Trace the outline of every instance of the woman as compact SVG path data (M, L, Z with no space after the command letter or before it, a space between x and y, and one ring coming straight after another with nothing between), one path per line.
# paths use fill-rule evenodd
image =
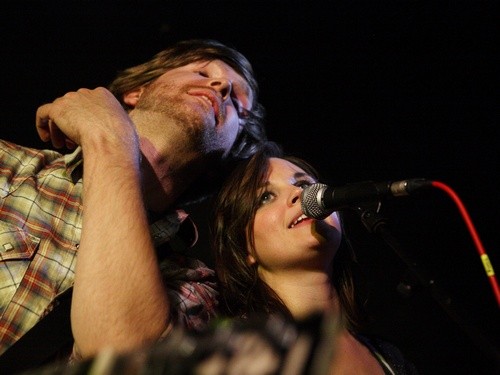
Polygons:
M356 308L353 279L350 270L355 257L347 246L342 246L342 228L338 213L333 213L324 220L316 220L305 217L301 209L301 193L303 188L317 182L319 178L314 168L299 158L284 155L277 144L269 143L266 147L238 167L228 180L215 201L213 228L216 271L221 287L221 309L229 316L247 318L256 314L278 314L299 322L314 314L328 312L336 316L341 325L335 340L335 352L329 373L382 374L417 374L413 365L405 360L398 349L387 343L365 337L356 333L360 316Z

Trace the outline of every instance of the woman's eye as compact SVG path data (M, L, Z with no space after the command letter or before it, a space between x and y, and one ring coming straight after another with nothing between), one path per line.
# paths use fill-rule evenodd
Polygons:
M208 74L206 72L202 71L197 71L196 73L203 77L208 77Z
M259 205L263 205L269 202L272 198L272 193L268 191L267 191L263 193L262 193L259 198Z
M295 185L303 189L304 189L309 186L313 184L311 183L313 182L307 181L303 180L305 181L298 181Z

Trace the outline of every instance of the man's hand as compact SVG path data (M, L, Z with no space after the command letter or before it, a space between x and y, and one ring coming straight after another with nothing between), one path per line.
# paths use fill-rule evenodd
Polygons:
M93 135L111 137L127 137L135 132L135 128L129 116L115 97L106 89L101 86L93 90L87 89L80 89L75 92L70 92L52 102L39 107L36 114L36 128L41 139L45 142L51 141L55 148L61 148L65 146L71 150Z

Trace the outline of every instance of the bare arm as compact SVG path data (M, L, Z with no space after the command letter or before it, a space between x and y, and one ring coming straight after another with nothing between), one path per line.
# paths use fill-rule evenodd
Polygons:
M56 147L73 143L81 145L84 157L84 188L83 197L84 207L83 228L77 262L71 313L72 328L76 344L83 357L90 356L105 347L112 347L117 350L126 350L158 337L166 329L168 322L169 303L161 280L141 194L140 152L135 128L129 117L110 92L102 88L94 90L82 89L77 92L68 94L52 103L40 107L37 113L37 127L40 137L46 141L51 140Z

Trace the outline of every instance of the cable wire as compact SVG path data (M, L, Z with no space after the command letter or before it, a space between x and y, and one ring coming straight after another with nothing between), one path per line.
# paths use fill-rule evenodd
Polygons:
M443 190L450 196L457 206L472 237L473 241L480 256L482 263L498 304L500 308L500 290L493 267L486 252L478 234L465 206L462 202L458 195L454 192L452 188L441 182L432 180L431 185L436 188Z

